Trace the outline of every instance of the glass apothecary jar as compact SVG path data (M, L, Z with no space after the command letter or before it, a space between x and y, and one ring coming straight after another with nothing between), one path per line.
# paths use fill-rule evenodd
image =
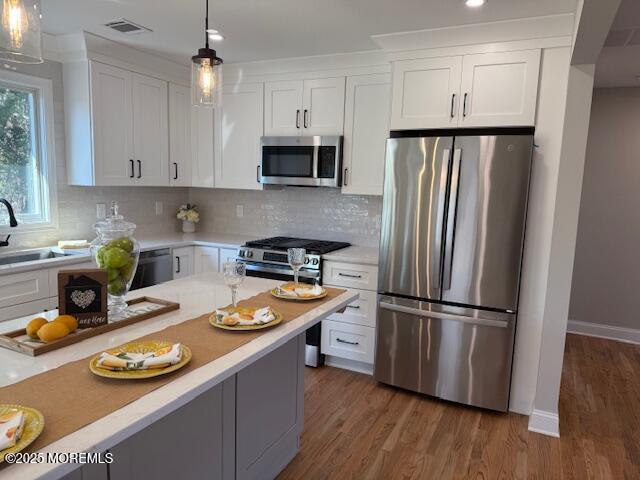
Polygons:
M111 205L110 213L104 221L98 222L93 226L99 236L91 244L92 253L96 260L98 267L107 270L108 278L108 302L110 319L123 318L123 313L127 306L125 299L133 280L138 263L140 249L137 240L132 236L137 225L126 221L118 211L118 203L114 201Z

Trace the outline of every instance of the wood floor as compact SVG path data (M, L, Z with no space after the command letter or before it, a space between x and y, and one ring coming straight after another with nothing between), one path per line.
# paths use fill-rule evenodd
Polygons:
M371 377L328 367L315 370L307 368L305 400L305 430L303 434L301 451L278 479L520 479L640 479L640 347L570 334L567 339L560 404L561 440L532 433L527 430L527 417L514 414L496 414L439 401L376 383Z

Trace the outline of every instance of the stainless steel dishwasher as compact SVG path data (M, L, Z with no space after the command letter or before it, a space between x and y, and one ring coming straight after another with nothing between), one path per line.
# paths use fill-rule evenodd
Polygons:
M173 279L173 265L171 251L169 248L142 252L140 254L138 266L132 283L131 290L134 290L159 284Z

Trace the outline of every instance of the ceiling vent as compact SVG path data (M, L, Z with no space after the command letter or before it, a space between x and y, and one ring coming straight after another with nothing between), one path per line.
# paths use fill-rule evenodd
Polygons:
M105 26L118 32L124 34L131 35L149 32L152 32L152 30L143 26L137 24L126 19L120 19L122 20L113 21L105 24Z

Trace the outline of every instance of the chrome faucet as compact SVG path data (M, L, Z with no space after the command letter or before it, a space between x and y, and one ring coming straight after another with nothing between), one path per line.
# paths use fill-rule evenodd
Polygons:
M8 211L9 215L9 221L10 219L9 225L13 228L19 226L16 218L14 212L12 205L4 198L0 198L0 203L5 205ZM5 247L9 245L9 240L12 235L7 235L4 241L0 241L0 247Z

